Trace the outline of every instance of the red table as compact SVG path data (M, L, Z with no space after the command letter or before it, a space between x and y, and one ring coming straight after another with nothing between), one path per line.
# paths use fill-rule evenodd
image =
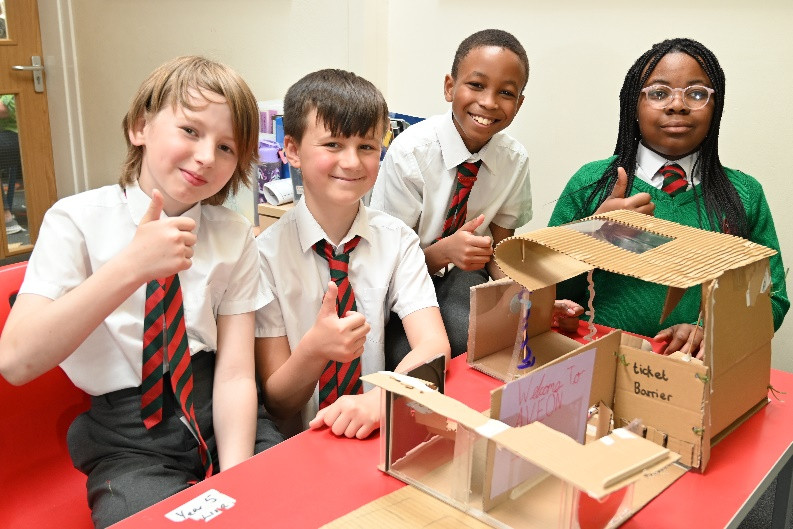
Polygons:
M379 471L379 437L375 435L363 441L339 438L325 429L318 431L307 431L237 466L200 483L115 525L113 529L146 529L192 527L198 523L191 521L176 523L165 518L165 514L213 488L235 499L235 505L204 525L210 529L260 527L315 528L401 487L403 483ZM777 506L788 506L793 448L793 404L772 399L771 403L712 448L711 458L705 474L688 472L622 526L631 529L682 527L711 528L736 527L778 473ZM463 356L452 360L448 373L446 393L476 409L488 409L490 392L499 382L468 367ZM771 384L793 398L793 374L772 369ZM784 509L776 514L783 524L786 513Z

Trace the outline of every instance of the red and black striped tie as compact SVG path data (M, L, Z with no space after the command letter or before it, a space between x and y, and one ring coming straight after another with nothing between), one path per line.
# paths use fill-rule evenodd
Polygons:
M662 189L664 191L673 197L686 191L688 186L685 172L681 166L677 164L669 164L662 167L658 172L664 177Z
M361 240L361 236L356 236L344 245L342 252L334 255L333 246L324 240L319 241L312 246L316 252L328 262L331 279L338 285L337 304L337 315L342 318L347 312L356 310L355 297L348 276L350 254L357 246ZM319 384L319 406L321 410L334 402L341 396L347 394L362 394L361 369L360 358L356 358L348 363L329 361L320 377Z
M482 160L474 162L465 162L457 166L456 185L455 190L450 202L449 208L440 239L444 238L453 234L465 223L467 215L467 202L471 191L476 179Z
M195 413L192 397L193 377L184 317L182 295L178 274L164 279L150 281L147 285L144 326L142 379L141 392L142 419L146 428L150 429L162 421L163 399L163 355L168 361L171 385L185 417L196 436L199 443L198 449L207 477L213 475L213 463L206 444L200 432Z

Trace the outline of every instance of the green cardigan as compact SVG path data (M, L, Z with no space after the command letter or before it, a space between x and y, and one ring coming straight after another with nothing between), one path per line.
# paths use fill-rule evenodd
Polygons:
M667 288L663 286L596 269L593 275L595 286L595 322L606 326L623 329L653 338L660 331L676 323L696 323L699 313L701 288L692 288L687 291L678 305L665 321L659 323ZM779 328L790 305L786 290L785 274L773 220L760 183L749 175L725 167L726 174L735 187L746 211L751 241L775 249L778 253L770 259L772 286L771 299L775 331ZM595 213L592 207L580 214L593 185L603 174L614 157L586 164L570 179L554 209L548 225L557 226ZM705 215L701 189L697 189L698 203L693 188L673 197L635 177L630 195L642 192L649 193L655 206L654 216L689 226L700 227L699 208L704 221ZM585 276L580 276L559 284L557 297L575 300L586 308L588 296Z

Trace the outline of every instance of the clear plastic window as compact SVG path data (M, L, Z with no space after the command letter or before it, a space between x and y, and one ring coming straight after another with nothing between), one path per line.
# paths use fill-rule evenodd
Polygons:
M592 219L566 225L566 227L631 252L639 254L658 247L675 239L609 220Z

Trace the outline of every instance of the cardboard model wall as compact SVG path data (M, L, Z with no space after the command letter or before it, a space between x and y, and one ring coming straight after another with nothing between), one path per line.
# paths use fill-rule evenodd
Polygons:
M529 324L530 345L539 359L534 369L553 361L553 357L580 349L580 344L572 340L565 346L563 340L552 336L550 319L556 283L597 268L664 285L669 288L663 314L668 315L687 288L702 288L704 370L697 369L698 379L692 375L689 382L681 381L683 391L689 383L693 396L701 392L703 381L709 382L702 409L703 437L706 441L724 433L767 402L773 330L768 259L776 251L737 237L705 231L629 211L616 211L583 219L584 231L571 225L546 228L504 240L495 249L496 262L506 275L531 292L532 308ZM514 364L518 315L510 313L511 291L518 287L505 282L495 282L472 291L471 330L468 361L475 367L506 381L520 375ZM661 237L642 254L627 250L597 233L598 224L614 229ZM665 358L624 345L618 345L619 353L630 365L651 366L657 373L661 362L669 364L667 372L688 359ZM677 416L674 402L656 403L641 420L652 429L658 421L659 438L669 434ZM708 460L706 453L692 459L692 465L703 469ZM626 383L641 381L631 379L629 370L623 370ZM602 383L616 387L616 378ZM545 342L551 345L546 353Z
M381 469L398 478L487 523L500 527L540 527L577 528L579 519L603 518L603 528L616 526L685 472L684 468L672 464L680 457L671 451L624 430L619 430L606 437L583 445L539 422L512 428L428 387L420 380L381 371L361 378L384 389L384 412L381 427ZM537 479L511 486L493 502L486 493L492 480L505 477L494 474L494 455L496 451L508 451L512 456L537 465L543 474ZM643 487L634 498L634 487L640 483Z

